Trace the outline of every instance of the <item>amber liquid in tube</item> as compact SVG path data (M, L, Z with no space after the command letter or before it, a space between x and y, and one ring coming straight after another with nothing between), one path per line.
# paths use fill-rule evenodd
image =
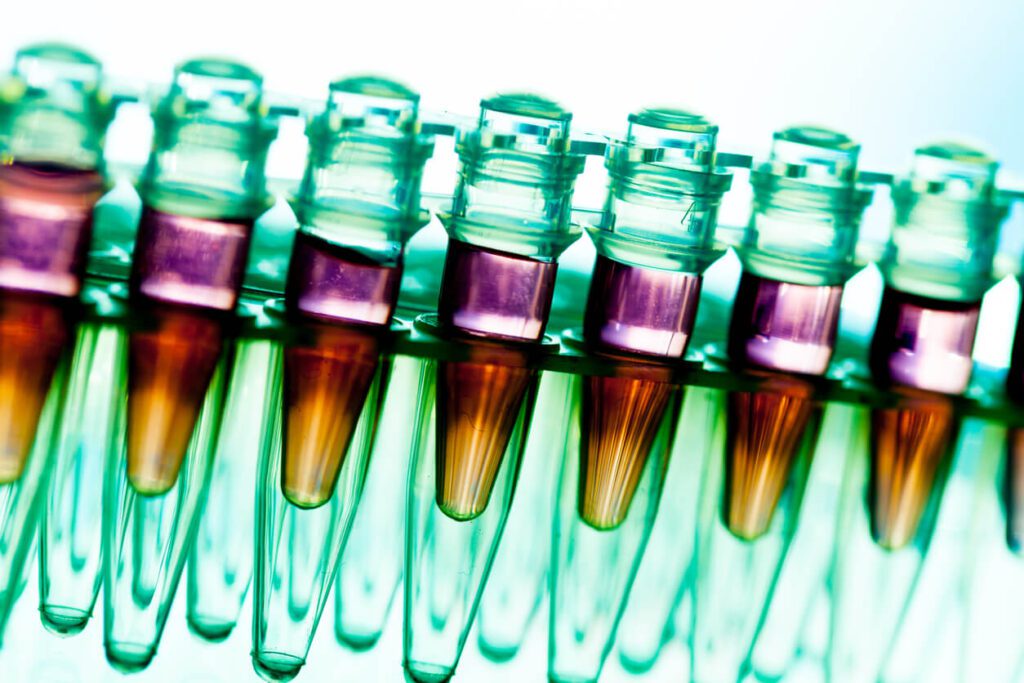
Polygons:
M476 518L485 510L525 400L536 384L537 372L528 366L523 349L474 341L468 337L482 337L521 344L540 341L550 308L557 264L479 248L452 238L449 242L439 300L438 317L442 325L465 339L475 357L467 361L444 361L438 362L436 394L436 501L441 510L452 519L465 521Z
M438 366L437 391L437 417L436 502L445 514L457 520L470 520L480 515L487 507L498 471L501 465L525 399L535 383L536 373L534 369L491 362L442 362Z
M871 368L875 379L898 394L897 407L873 410L872 419L872 477L870 503L873 536L880 546L894 551L913 542L935 488L940 485L939 473L947 461L957 422L951 400L942 394L958 394L966 390L971 374L973 345L980 309L980 302L947 302L885 288L871 350Z
M733 534L744 540L754 540L767 532L805 441L816 434L818 411L810 382L797 376L766 373L763 388L748 392L732 392L728 399L726 485L723 507L723 522ZM741 277L729 333L730 360L740 367L761 375L761 369L778 372L820 375L826 371L835 343L842 287L800 285L764 278L745 272Z
M300 344L290 346L285 350L284 447L281 481L282 492L289 501L302 508L313 508L325 504L332 496L342 466L379 364L379 341L374 329L321 325L313 331L314 338L308 346Z
M71 326L58 300L0 291L0 484L12 483L20 478L35 439L38 423L55 373L64 349L70 340Z
M34 443L41 414L64 348L72 341L74 325L70 310L81 289L86 257L92 230L92 208L104 190L102 177L97 171L68 168L60 165L15 162L0 165L0 483L10 483L19 479Z
M595 263L584 319L584 338L595 353L651 364L641 372L630 370L613 377L592 376L582 378L582 412L579 489L577 499L578 514L585 523L598 530L614 529L624 522L670 406L675 406L681 389L671 380L669 366L683 356L693 329L701 283L700 277L691 273L636 267L599 255Z
M599 530L614 529L625 520L668 408L679 390L675 384L644 378L595 376L584 378L582 428L580 448L580 472L578 498L578 513L584 522Z
M222 321L213 316L174 307L165 307L153 311L152 324L130 334L128 425L128 478L141 495L160 495L167 492L175 483L211 380L221 354L223 343Z
M379 365L381 337L393 315L402 274L402 261L384 265L367 255L302 230L296 235L285 294L290 317L306 331L309 337L287 347L284 353L284 424L281 485L284 496L298 507L313 508L325 504L334 493L336 483Z
M142 329L131 332L129 344L128 451L128 480L141 495L163 495L175 484L211 380L223 350L225 339L225 317L236 306L247 259L253 221L204 219L170 214L145 206L140 223L130 282L132 297L149 318Z
M810 427L817 422L817 409L812 397L811 384L794 379L785 378L765 390L754 392L734 392L730 394L727 427L726 485L722 510L726 527L739 538L752 541L767 532Z
M881 547L892 550L902 548L913 541L930 500L955 430L955 418L951 402L944 397L923 395L919 398L909 397L896 408L874 409L872 416L872 465L869 500L872 536Z

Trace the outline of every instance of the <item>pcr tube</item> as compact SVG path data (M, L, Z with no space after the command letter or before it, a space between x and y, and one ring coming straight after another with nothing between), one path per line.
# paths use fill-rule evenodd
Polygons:
M122 671L145 669L155 654L195 530L209 480L211 457L222 411L231 318L239 298L254 222L269 204L264 185L264 161L275 132L262 103L262 78L248 67L226 60L196 59L177 66L170 89L153 107L154 131L152 150L137 187L143 203L129 283L130 299L137 322L127 332L127 403L125 445L113 444L105 482L104 542L110 550L105 559L105 646L109 662Z
M723 253L713 244L718 206L733 177L714 163L717 127L700 115L674 109L645 109L630 115L626 139L610 145L608 153L609 191L599 224L588 230L598 252L584 315L583 347L607 368L605 373L572 377L572 419L561 474L559 511L553 528L548 677L555 681L596 681L615 637L617 627L652 528L676 432L683 390L677 373L692 335L704 269ZM697 426L700 433L711 429L711 422Z
M63 412L68 353L74 345L79 295L83 288L95 203L105 191L103 142L114 108L104 88L101 65L90 55L72 46L38 43L17 52L12 70L0 86L0 388L0 510L0 533L6 538L0 556L0 638L15 596L42 505L49 511L42 530L41 613L44 624L63 631L66 618L72 630L85 623L96 596L99 502L77 522L74 542L86 537L95 552L79 573L67 554L72 544L54 538L53 530L76 519L76 511L60 504L58 494L46 495L51 468L56 467L55 491L74 483L74 476L65 474L78 456L61 448L65 421L74 423L74 416ZM80 345L90 348L90 334L83 330Z
M416 681L447 681L454 673L505 523L536 391L535 355L547 346L541 342L551 305L558 255L581 234L570 222L572 189L584 159L570 149L570 113L538 95L498 95L483 101L477 127L461 133L457 144L461 167L451 213L442 217L449 236L436 322L421 321L419 327L464 347L467 360L441 360L431 365L420 402L421 447L413 455L408 504L405 611L404 665L409 676Z
M833 629L827 669L836 682L876 680L896 633L929 544L960 424L949 396L961 393L968 387L972 368L972 353L982 297L993 282L993 263L1000 227L1009 207L994 187L998 163L985 152L962 144L943 142L917 148L909 175L898 180L893 187L894 219L891 238L879 264L886 285L870 351L870 371L878 387L889 391L889 401L870 412L869 459L856 459L845 475L835 562Z
M433 142L419 132L418 95L396 82L363 76L333 82L325 110L309 124L310 154L305 176L293 203L300 226L293 249L285 295L285 314L298 335L278 350L280 370L270 390L275 407L273 438L266 442L257 477L257 543L253 627L253 664L266 680L287 680L297 674L305 659L332 583L360 496L389 375L390 360L383 349L397 303L404 245L428 219L420 204L420 179ZM404 419L412 419L413 406Z
M706 466L699 513L692 638L692 675L695 682L737 680L773 591L774 582L794 529L811 454L815 444L819 412L810 377L824 375L834 349L843 284L858 269L853 260L861 214L871 198L871 190L858 182L857 165L860 146L841 133L817 127L794 127L775 133L769 159L754 166L750 176L754 194L751 218L737 250L743 269L731 316L728 339L729 360L734 368L744 372L751 388L731 390L726 395L724 456L711 455Z

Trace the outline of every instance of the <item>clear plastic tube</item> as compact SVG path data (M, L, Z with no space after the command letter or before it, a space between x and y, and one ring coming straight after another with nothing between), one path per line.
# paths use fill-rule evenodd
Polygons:
M263 171L267 149L276 131L261 103L262 78L246 66L225 60L199 59L179 64L170 87L153 107L154 132L152 149L138 185L143 207L128 288L134 323L124 329L126 352L119 362L126 365L126 430L112 441L104 485L105 605L105 647L109 661L123 671L144 669L154 657L196 529L209 484L211 466L224 405L233 338L230 314L238 302L254 221L267 205Z
M723 438L721 417L724 395L720 390L688 386L658 512L618 632L617 644L622 665L631 672L644 673L654 666L664 644L673 636L689 641L689 620L681 633L674 623L676 612L693 588L697 506L704 468L709 454L719 452Z
M281 372L272 381L270 391L281 392L276 404L279 437L263 451L258 487L257 578L253 663L260 675L276 681L293 677L303 665L336 571L363 488L368 458L381 425L381 400L389 395L393 420L409 425L416 405L399 391L389 391L391 360L385 348L401 281L404 245L426 221L418 192L423 166L432 149L432 140L419 133L418 94L391 80L362 77L332 82L325 110L309 123L310 153L303 182L292 202L301 226L292 251L284 303L287 321L298 330L297 338L286 341L281 350ZM381 448L407 449L408 439L381 432ZM278 551L282 543L303 549L285 556ZM411 376L402 377L406 389Z
M387 373L387 359L378 364L374 358L375 371L350 436L342 446L344 450L327 498L316 505L296 505L286 493L282 454L291 418L287 409L289 397L285 395L281 374L285 369L287 349L275 349L277 370L270 380L269 423L268 436L263 443L256 488L256 550L253 601L253 667L266 680L289 680L298 674L304 663L333 581L337 563L349 530L364 480L368 456L379 414L379 399Z
M268 392L275 369L275 350L269 341L243 338L237 344L224 412L224 419L216 442L210 486L205 499L196 538L189 555L187 617L190 630L205 639L215 643L228 637L236 624L251 582L254 550L253 535L238 530L254 528L255 516L254 496L261 441L270 424L265 408L269 402Z
M124 357L123 339L114 325L88 321L79 327L71 374L53 454L53 472L41 528L39 573L40 613L43 624L48 630L63 635L77 634L86 626L93 610L102 579L103 553L102 535L103 491L101 484L108 448L123 427L122 397L118 393L124 386L120 361Z
M466 341L470 360L437 361L421 400L418 425L424 447L414 450L408 490L404 664L408 676L421 681L446 681L454 674L507 518L537 387L537 374L530 363L533 354L546 352L542 339L552 301L558 257L582 232L570 223L572 190L585 158L571 151L569 133L571 114L550 100L535 95L505 94L483 100L477 126L459 133L460 173L451 212L441 217L450 236L439 297L437 323L420 323L433 334Z
M103 139L114 110L104 86L101 64L90 55L72 46L44 43L18 50L12 71L0 84L0 227L0 411L0 481L5 491L4 524L18 524L17 530L4 526L0 589L8 599L0 609L4 622L23 570L26 542L35 534L39 501L47 499L45 517L60 526L59 495L45 490L52 459L58 461L54 491L75 496L78 468L69 470L67 460L102 462L109 411L101 389L89 405L100 413L87 418L98 421L88 443L91 448L76 452L81 407L98 329L82 330L73 356L79 310L76 300L83 288L86 258L92 233L93 207L106 189L103 173ZM98 484L81 496L90 512L73 540L86 568L60 556L60 541L42 533L43 623L52 624L50 607L79 613L73 620L84 622L95 601L98 554ZM62 405L69 371L73 376L69 406ZM53 593L61 594L54 603L46 602ZM84 586L76 585L80 568Z
M849 478L844 487L833 583L835 604L828 671L837 682L871 680L879 676L902 622L932 538L961 422L949 395L964 392L970 380L973 349L981 298L993 281L993 259L1001 223L1007 214L1007 203L995 190L996 161L981 150L959 144L945 142L918 147L910 173L896 182L893 192L895 211L892 235L879 264L886 286L870 352L870 367L875 382L893 392L893 405L874 408L871 419L868 458L862 453L850 452Z
M128 484L123 437L115 439L108 451L104 481L103 544L108 550L104 558L104 645L108 661L117 669L124 672L140 671L149 665L156 653L195 532L199 512L207 489L217 427L220 421L226 371L223 360L218 363L206 393L180 468L170 489L166 493L144 495ZM122 385L121 396L128 393Z
M407 485L410 456L417 436L414 419L409 418L416 413L427 360L408 356L394 356L392 370L378 428L379 439L375 437L363 492L338 570L335 588L335 633L339 642L357 651L371 649L382 635L403 575L405 539L405 507L394 502L402 499Z
M534 344L513 345L473 341L467 343L465 360L440 360L429 364L420 397L416 421L418 437L410 471L406 531L404 666L408 676L417 681L448 681L454 674L504 529L516 482L535 398L537 373L532 367L532 355L550 349ZM439 333L442 329L419 321L420 328Z
M547 592L550 551L549 545L538 541L537 530L551 528L558 493L559 459L552 456L552 445L563 443L568 425L568 400L571 376L550 372L541 376L535 413L526 442L516 493L486 589L481 600L477 624L480 650L490 659L497 662L508 661L516 655Z
M558 559L553 565L549 676L554 680L596 681L611 647L654 520L679 415L682 391L670 368L684 356L694 328L703 270L720 255L713 242L718 206L731 181L731 173L714 165L717 127L698 114L674 109L645 109L630 115L626 139L610 146L606 160L610 181L604 210L597 225L588 230L598 252L585 312L583 334L585 350L600 357L640 357L642 370L620 368L610 377L583 377L573 385L571 395L577 405L572 434L563 457L562 513L556 523L553 550ZM712 432L710 421L691 425L697 435ZM651 647L657 652L662 635L659 630ZM576 516L569 515L569 502L576 498ZM671 581L676 589L684 578L680 575ZM685 442L694 437L687 433L678 435Z

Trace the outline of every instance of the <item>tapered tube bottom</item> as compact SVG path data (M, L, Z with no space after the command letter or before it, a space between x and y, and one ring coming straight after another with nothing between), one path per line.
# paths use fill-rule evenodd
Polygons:
M325 504L332 495L379 363L379 340L375 331L360 328L323 325L314 329L315 340L310 344L293 346L285 349L284 376L285 398L284 443L281 483L282 492L289 502L301 508L314 508Z
M204 619L201 615L191 614L187 619L189 630L202 639L212 643L218 643L228 639L234 628L237 622L212 618L210 619Z
M405 662L404 669L406 680L412 683L446 683L451 680L454 674L454 668L419 662Z
M356 652L365 652L374 648L379 641L383 633L382 631L376 630L359 633L350 630L343 633L336 630L336 636L339 642L348 648Z
M220 319L204 314L181 309L165 308L155 312L152 328L133 332L130 341L128 412L128 480L140 495L155 496L167 493L176 481L208 388L222 351L223 337Z
M912 542L929 504L955 430L955 418L952 403L942 396L921 396L903 398L897 408L875 410L872 415L872 466L869 499L872 535L876 543L889 550L899 549Z
M54 605L41 605L39 609L41 621L45 629L52 634L63 637L77 635L87 626L91 616L91 612L77 608Z
M1006 526L1005 533L1007 546L1013 552L1019 554L1024 550L1024 428L1011 428L1007 434L1007 448L1003 490Z
M0 291L0 484L12 483L20 478L35 439L40 416L62 353L70 337L70 327L61 306L53 301L9 292Z
M485 362L441 362L438 369L437 448L436 474L437 486L437 504L446 515L457 520L471 520L482 514L489 502L495 479L520 412L520 407L529 388L533 386L536 375L533 369Z
M551 351L551 345L502 344L468 341L456 360L436 361L429 374L433 384L424 384L417 414L417 429L421 430L423 450L414 451L408 479L403 654L408 680L446 681L457 667L503 532L519 470L525 434L530 423L537 386L536 356ZM430 332L434 327L430 316L417 320L417 328Z
M156 646L146 646L130 643L107 642L105 645L106 657L110 665L117 671L123 674L131 674L140 672L146 669L152 661L156 653Z
M586 379L583 392L582 429L578 512L584 522L598 530L613 529L620 525L628 512L666 409L675 390L675 386L665 382L627 377L591 377Z
M724 523L731 533L744 540L753 540L765 534L770 526L778 503L787 484L805 432L815 410L811 385L798 379L772 378L765 390L753 392L733 392L729 397L727 420L726 488L723 509Z
M252 659L253 668L263 680L273 683L277 683L289 681L295 678L305 664L305 660L291 654L272 652L259 652L253 654Z

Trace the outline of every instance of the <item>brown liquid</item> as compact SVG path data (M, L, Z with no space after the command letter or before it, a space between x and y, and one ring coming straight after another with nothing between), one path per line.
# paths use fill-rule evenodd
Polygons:
M212 317L182 309L153 307L153 325L147 329L133 332L130 337L129 391L128 402L128 480L141 495L162 495L174 486L212 377L222 352L223 332L220 321Z
M313 508L325 504L332 496L354 432L379 363L379 338L373 331L351 327L321 325L310 328L314 336L311 344L288 347L285 351L284 380L284 446L281 480L282 492L289 501L302 508Z
M525 398L535 384L536 371L518 364L509 365L481 359L480 361L439 362L437 381L437 424L436 495L437 504L445 514L457 520L470 520L480 515L488 504L496 476L508 446Z
M602 530L615 528L625 519L671 400L677 390L676 386L667 382L631 377L595 377L584 377L578 509L581 519L590 526Z
M953 436L955 421L952 403L942 396L907 395L897 408L874 410L872 414L872 465L869 501L873 537L880 546L893 550L901 548L913 541L924 512L932 496L939 469L943 463Z
M0 291L0 484L8 484L20 478L34 442L41 413L63 350L70 337L70 326L65 317L65 312L53 301L14 294Z
M772 379L765 389L754 392L734 392L729 395L727 421L726 484L723 512L725 526L736 536L745 540L755 540L768 530L812 419L816 414L816 406L812 398L813 390L811 384L792 378Z

